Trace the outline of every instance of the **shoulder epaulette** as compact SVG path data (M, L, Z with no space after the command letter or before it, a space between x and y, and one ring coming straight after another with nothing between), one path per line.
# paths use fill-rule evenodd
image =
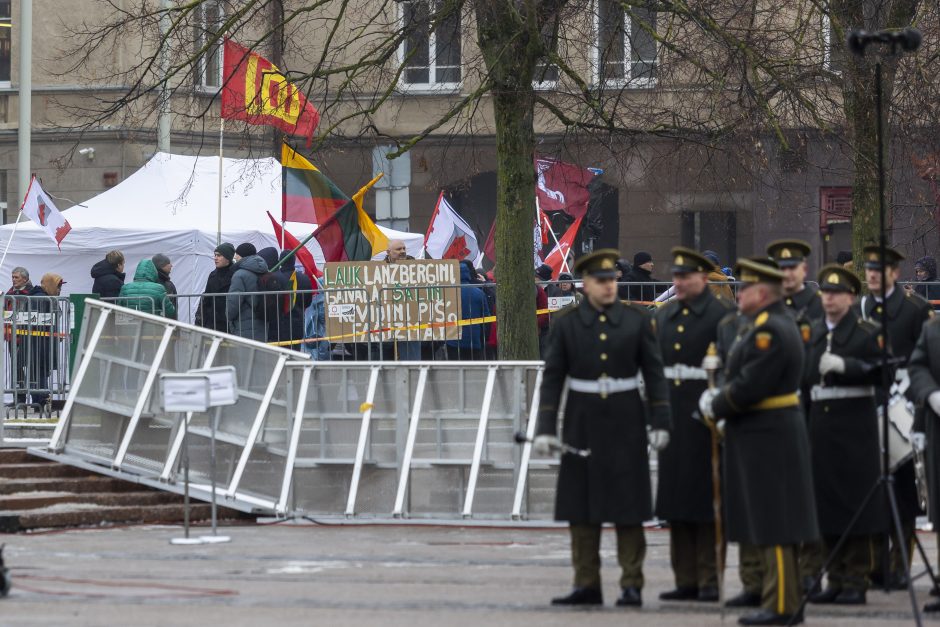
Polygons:
M765 311L759 314L755 320L755 326L760 326L764 324L769 320L770 316L769 312Z

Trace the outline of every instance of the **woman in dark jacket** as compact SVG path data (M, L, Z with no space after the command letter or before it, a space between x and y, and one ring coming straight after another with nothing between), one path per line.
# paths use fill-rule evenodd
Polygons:
M92 292L102 298L118 298L126 277L124 270L125 260L123 253L117 249L109 252L104 259L94 264L90 273L94 280Z

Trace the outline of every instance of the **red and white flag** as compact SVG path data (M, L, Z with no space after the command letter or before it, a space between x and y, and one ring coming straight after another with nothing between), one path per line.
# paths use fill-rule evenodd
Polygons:
M537 176L536 193L540 208L546 212L564 211L576 219L584 215L587 211L590 193L586 186L593 180L595 172L577 165L553 159L537 157L534 164Z
M430 258L439 259L454 259L458 260L469 259L475 263L480 255L480 249L472 228L462 219L446 200L441 192L426 234L424 246Z
M61 242L70 231L72 227L41 187L39 181L33 175L21 209L22 214L28 217L49 235L56 242L57 247L61 248Z
M571 272L567 265L567 258L570 250L573 245L582 221L583 216L576 219L569 227L558 243L550 252L545 259L545 263L553 268L552 279L557 281L559 274L563 271Z

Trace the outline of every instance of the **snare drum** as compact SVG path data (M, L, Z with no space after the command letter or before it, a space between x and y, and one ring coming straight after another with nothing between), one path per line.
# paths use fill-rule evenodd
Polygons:
M889 467L892 472L913 457L913 450L910 435L914 421L914 406L900 394L895 394L889 399L888 414L888 447ZM879 440L883 438L882 408L878 407L879 421Z

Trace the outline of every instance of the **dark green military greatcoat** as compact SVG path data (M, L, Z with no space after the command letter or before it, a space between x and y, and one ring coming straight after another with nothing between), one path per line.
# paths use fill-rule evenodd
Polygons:
M716 417L726 418L724 456L724 498L728 541L757 545L793 545L818 539L819 535L810 469L810 455L805 419L796 397L801 382L803 363L803 344L796 325L779 300L755 315L753 324L730 349L725 370L725 383L712 405Z
M812 401L809 425L814 485L820 529L823 535L839 536L846 530L854 514L858 511L880 474L880 450L875 400L873 396ZM860 319L851 309L832 330L831 353L845 358L845 373L828 373L823 380L826 388L880 385L881 379L881 350L879 326ZM814 324L806 356L804 394L809 397L812 387L820 384L819 362L827 348L828 328L823 319ZM883 496L872 500L852 529L852 535L862 535L883 531L886 525Z
M643 308L616 302L600 312L587 299L554 321L546 353L536 435L556 435L560 396L567 377L593 381L603 377L630 378L642 372L648 403L644 403L636 390L605 395L569 391L565 408L562 440L573 447L591 449L589 458L562 455L557 485L555 518L577 524L597 524L609 522L625 525L638 525L652 517L652 500L647 448L647 423L654 429L670 429L668 395L661 356L650 313Z
M911 384L906 395L917 407L921 423L925 423L927 442L927 483L929 491L928 501L929 517L934 526L940 525L940 418L927 403L928 396L940 389L940 319L935 319L923 325L921 334L908 362L908 368Z
M804 284L804 289L795 294L784 297L783 302L790 309L798 323L804 320L809 321L810 324L825 317L820 296L817 287L811 284Z
M714 520L712 503L713 493L711 466L711 436L707 427L691 414L698 412L698 399L707 386L707 380L668 378L673 424L669 445L658 456L658 482L655 515L666 520L697 522L710 522ZM707 287L699 296L689 302L671 301L656 312L657 331L664 362L667 367L686 366L700 369L709 345L717 340L718 324L729 313L731 304L715 297Z

